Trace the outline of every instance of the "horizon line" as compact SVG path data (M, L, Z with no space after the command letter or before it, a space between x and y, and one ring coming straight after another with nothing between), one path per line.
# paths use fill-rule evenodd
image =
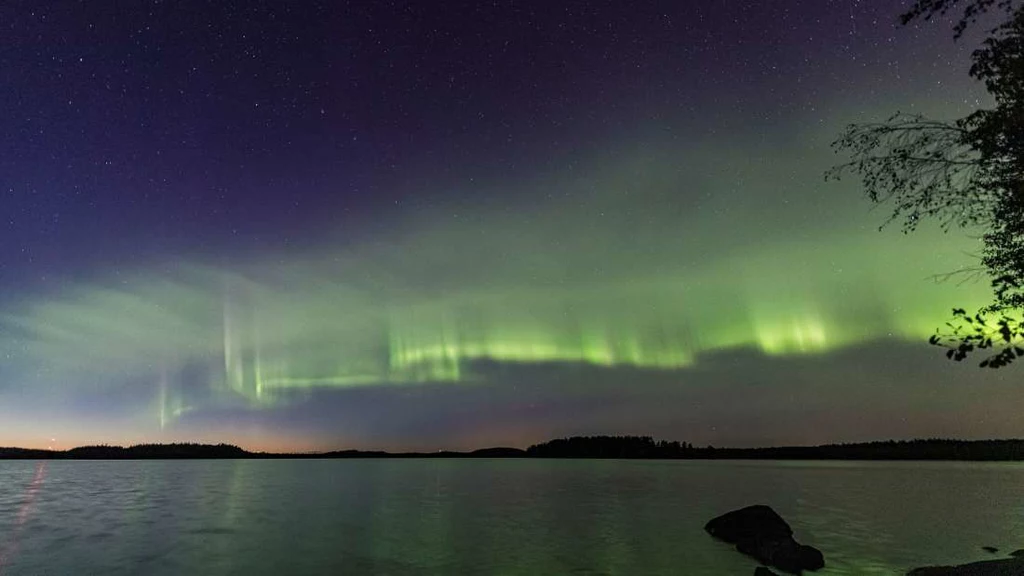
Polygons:
M95 450L128 451L144 448L169 448L216 449L229 450L249 456L286 457L290 456L307 457L338 455L364 455L368 457L436 457L440 455L471 455L481 452L505 451L509 453L522 453L523 457L532 449L549 445L555 442L575 440L647 440L656 447L666 446L693 452L727 451L732 452L747 452L793 450L809 450L833 448L866 447L890 444L939 443L949 444L1024 443L1024 438L1002 438L968 439L944 437L920 437L904 439L891 439L850 442L835 442L820 444L798 444L745 447L704 445L700 446L688 442L675 440L660 440L651 436L611 435L580 435L554 438L522 448L514 446L489 446L465 450L440 449L436 451L424 451L416 450L394 451L379 449L353 448L341 448L317 451L293 451L279 452L247 449L235 444L223 442L215 443L187 441L140 443L127 445L105 444L86 444L64 449L42 448L31 448L16 446L0 446L0 459L5 458L4 451L53 455L70 454L76 451Z

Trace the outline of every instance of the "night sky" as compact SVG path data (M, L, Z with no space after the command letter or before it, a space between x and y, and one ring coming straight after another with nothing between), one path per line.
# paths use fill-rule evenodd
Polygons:
M985 303L988 283L937 283L932 277L972 265L977 243L968 231L878 229L888 213L871 207L854 181L824 182L823 171L840 160L828 146L848 122L882 120L898 110L954 119L988 103L984 91L966 76L976 37L954 42L949 21L898 28L899 3L852 0L703 1L175 2L10 2L0 3L0 445L47 446L180 440L236 443L251 449L321 450L346 447L432 450L527 444L562 435L631 433L716 445L800 444L925 436L988 437L1024 436L1017 376L950 363L925 341L956 307Z

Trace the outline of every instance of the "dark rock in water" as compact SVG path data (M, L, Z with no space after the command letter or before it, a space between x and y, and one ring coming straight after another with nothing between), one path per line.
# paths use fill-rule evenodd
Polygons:
M792 529L773 509L764 505L755 505L727 513L711 520L705 526L705 530L715 538L735 544L738 551L753 557L764 564L775 567L787 572L798 574L804 570L817 570L824 566L824 556L815 548L797 543L792 536Z
M955 566L937 566L917 568L907 573L908 576L1019 576L1024 574L1024 558L1014 558L999 560L990 560Z
M983 546L980 548L985 551L991 553L996 553L998 552L998 548L990 546Z
M1009 553L1009 556L1014 557L1020 557L1024 556L1024 549L1019 549Z
M726 542L735 543L745 539L760 538L774 540L786 539L792 536L792 528L773 509L765 505L755 505L732 511L711 520L705 525L705 530L713 536Z
M799 544L790 537L788 540L766 540L756 539L742 541L736 544L739 551L749 555L766 564L790 573L799 574L804 570L818 570L824 566L824 561L822 553L813 547Z
M779 576L775 572L771 571L768 567L760 566L754 570L754 576Z

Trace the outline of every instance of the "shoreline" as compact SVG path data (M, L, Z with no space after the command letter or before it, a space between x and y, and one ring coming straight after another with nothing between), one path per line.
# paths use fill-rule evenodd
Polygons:
M525 448L493 447L469 451L401 452L350 449L320 452L283 453L250 451L231 444L172 443L123 446L98 445L59 450L0 447L0 460L120 460L165 459L477 459L694 460L828 462L841 461L890 462L1024 462L1024 439L974 440L928 439L882 441L861 443L753 448L736 448L696 447L688 443L657 441L650 437L634 436L593 436L557 439Z

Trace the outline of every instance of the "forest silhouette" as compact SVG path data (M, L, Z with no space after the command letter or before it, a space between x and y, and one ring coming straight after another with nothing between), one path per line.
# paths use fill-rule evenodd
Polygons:
M230 444L173 443L169 444L145 444L126 447L104 445L79 447L66 450L52 450L0 447L0 459L107 460L175 459L292 459L311 458L334 459L357 458L516 458L561 459L764 460L952 460L975 461L1024 461L1024 439L981 440L927 439L881 441L861 443L745 448L698 447L686 442L658 440L648 436L576 436L552 440L523 449L507 447L486 448L472 451L400 452L345 450L321 452L284 453L252 452Z

